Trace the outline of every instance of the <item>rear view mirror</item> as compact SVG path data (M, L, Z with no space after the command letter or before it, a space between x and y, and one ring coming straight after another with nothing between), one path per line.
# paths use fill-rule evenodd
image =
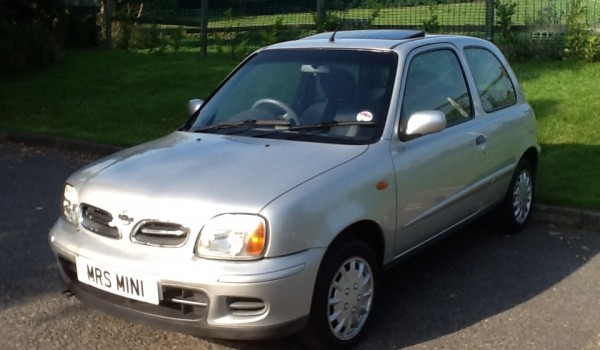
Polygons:
M325 65L314 66L310 64L303 64L301 67L301 72L303 73L322 74L326 73L330 73L330 67Z
M188 113L190 117L194 116L200 109L204 102L202 99L193 99L189 101L187 105Z
M427 110L425 111L416 112L409 116L404 134L410 139L444 130L446 126L446 120L445 115L443 112L436 110Z

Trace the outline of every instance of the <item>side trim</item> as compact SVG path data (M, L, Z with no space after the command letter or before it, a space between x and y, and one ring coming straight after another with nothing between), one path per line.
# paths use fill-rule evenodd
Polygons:
M493 183L494 175L492 175L478 181L444 200L428 210L427 210L404 225L404 227L408 227L417 223L432 215L433 215L451 206L460 201L461 201L479 191L483 190L491 184Z
M398 261L403 257L410 254L415 251L437 239L442 236L453 231L459 227L460 227L466 223L479 216L483 212L478 211L457 223L446 229L433 236L428 239L393 257L392 261L387 265L391 265Z
M511 164L504 167L493 174L494 180L495 183L499 179L501 179L505 177L511 177L517 165L516 163L511 163Z

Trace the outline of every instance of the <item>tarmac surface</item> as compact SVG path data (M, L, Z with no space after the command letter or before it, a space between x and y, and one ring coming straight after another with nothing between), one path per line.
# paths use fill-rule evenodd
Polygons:
M520 234L508 236L499 232L484 219L449 237L385 273L381 294L371 326L358 349L600 349L600 216L595 212L537 205L533 224ZM138 349L302 349L301 343L294 337L262 342L236 342L202 339L128 323L87 307L74 298L65 297L47 241L48 230L59 215L59 202L62 185L67 176L81 166L115 149L77 145L64 141L67 146L0 135L0 279L0 349Z

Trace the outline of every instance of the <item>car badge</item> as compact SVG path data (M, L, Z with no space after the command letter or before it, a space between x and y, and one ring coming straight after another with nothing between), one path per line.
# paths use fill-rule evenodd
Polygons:
M123 211L122 213L118 215L118 218L122 221L124 225L128 225L132 223L134 220L134 218L130 217L129 213L127 211Z

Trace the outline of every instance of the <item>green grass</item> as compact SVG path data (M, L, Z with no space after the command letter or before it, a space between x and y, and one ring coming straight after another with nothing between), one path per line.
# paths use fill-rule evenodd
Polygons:
M187 118L186 101L195 97L206 97L238 62L214 55L205 60L199 60L197 53L181 52L176 55L160 55L114 51L69 51L64 62L47 70L16 77L0 77L0 130L23 131L127 146L143 142L166 134L184 123ZM600 63L578 65L566 62L531 62L515 64L514 68L538 118L539 141L543 148L537 187L538 200L544 203L600 210L600 138L598 134L600 130Z
M438 20L441 25L484 25L486 9L485 1L467 2L435 5L434 14L438 16ZM554 19L546 18L546 20L560 20L564 26L564 14L568 11L570 0L561 0L538 2L530 0L502 0L503 3L517 3L516 12L512 19L513 25L521 25L530 24L540 19L540 14L545 13L547 18L550 13L555 14ZM231 19L224 18L219 20L209 20L209 29L261 26L271 25L281 18L283 25L310 25L314 24L313 12L270 15L262 15L238 17ZM374 22L375 25L420 25L432 16L428 5L421 6L387 7L379 9L379 15ZM370 17L374 9L370 8L353 8L343 11L331 11L336 15L345 19L365 19ZM600 7L595 0L584 0L583 4L587 7L586 16L587 22L591 24L599 23Z
M189 99L206 97L237 63L231 59L213 56L201 62L197 53L181 52L175 55L161 55L96 50L69 52L64 62L44 71L29 74L23 77L0 77L0 129L27 131L121 145L133 145L163 135L169 130L174 130L187 120L186 104Z
M600 131L600 62L580 65L566 62L532 62L514 65L516 72L538 119L538 141L543 147L537 191L539 200L545 203L595 209L600 209L600 139L598 135Z

